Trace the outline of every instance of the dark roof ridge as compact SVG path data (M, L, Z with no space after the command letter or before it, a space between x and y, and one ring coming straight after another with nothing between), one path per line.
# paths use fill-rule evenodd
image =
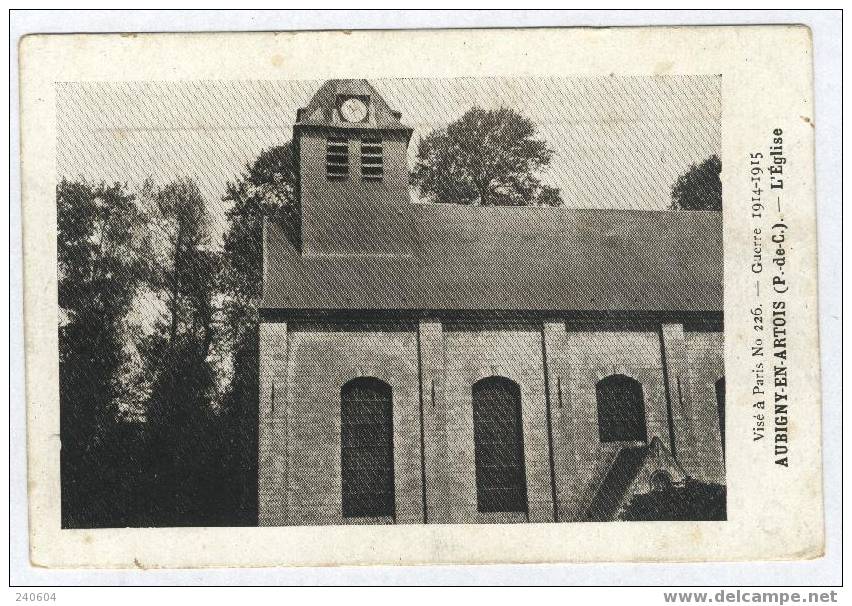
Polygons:
M627 208L606 208L584 207L552 206L524 205L482 205L451 203L423 202L412 202L413 206L420 208L437 208L441 207L449 209L467 209L485 212L507 212L511 210L539 212L584 212L617 215L622 214L649 215L677 215L694 216L698 215L711 216L716 212L721 220L721 215L718 211L704 210L643 209Z

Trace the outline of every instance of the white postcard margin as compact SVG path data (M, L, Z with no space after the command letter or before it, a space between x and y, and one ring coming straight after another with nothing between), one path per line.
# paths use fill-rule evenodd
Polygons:
M36 566L82 568L154 568L244 566L527 562L783 560L817 558L824 550L817 303L811 31L802 26L730 26L585 29L469 30L26 36L21 43L21 134L24 264L24 313L31 562ZM55 173L56 167L55 83L63 81L172 80L244 80L490 76L504 77L696 74L723 75L723 156L728 517L727 522L582 523L578 524L370 526L258 528L192 528L61 530L60 525ZM751 217L750 154L768 152L779 128L785 162L783 223L787 225L784 254L790 285L785 294L789 391L788 466L781 465L765 441L753 442L752 351L756 305L768 313L781 297L766 291L755 296L751 263L755 222Z

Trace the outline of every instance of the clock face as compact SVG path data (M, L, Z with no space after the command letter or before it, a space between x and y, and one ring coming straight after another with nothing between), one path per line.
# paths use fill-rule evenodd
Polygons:
M347 122L361 122L365 120L367 116L367 108L364 102L357 98L349 98L342 103L340 107L340 112L343 119Z

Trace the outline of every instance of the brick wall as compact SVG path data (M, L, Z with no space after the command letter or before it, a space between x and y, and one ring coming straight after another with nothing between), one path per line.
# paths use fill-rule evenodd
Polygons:
M288 338L287 323L262 323L259 328L259 416L258 457L258 513L260 526L274 526L287 524L286 487L288 483L287 417L288 411L286 387L287 354Z
M563 473L557 484L559 495L559 518L564 521L581 519L603 478L621 448L631 443L619 442L601 443L598 426L596 391L596 383L611 374L621 374L634 378L642 384L644 398L648 440L658 435L665 445L669 440L659 335L653 332L623 332L590 331L566 333L560 364L553 364L552 372L559 375L560 390L554 411L558 438L557 456L563 463Z
M676 428L674 439L685 469L697 478L724 481L724 467L718 426L714 385L722 372L722 333L684 332L680 324L657 330L566 330L565 322L557 318L546 322L510 325L463 324L430 319L391 325L342 325L306 323L264 323L261 327L260 473L260 524L282 524L535 522L581 520L603 477L624 443L600 443L595 388L597 381L612 374L623 374L638 380L643 386L648 440L658 436L666 447L670 447L669 415ZM341 510L340 446L340 387L356 376L374 376L387 382L393 389L394 460L396 517L384 520L345 520ZM520 384L529 514L486 514L477 512L471 388L477 380L494 374L506 377Z
M448 522L510 522L521 521L544 522L553 520L549 458L546 428L546 406L542 354L541 327L533 325L498 330L485 326L450 327L444 327L446 385L445 390L447 417L447 468L450 478ZM511 379L520 386L524 450L529 516L513 513L478 513L477 507L472 406L472 385L480 379L496 374Z
M395 501L396 523L422 522L421 450L416 332L413 327L331 327L304 325L294 327L290 335L290 354L287 372L291 415L288 432L292 476L288 493L291 524L342 523L340 460L340 389L347 381L360 376L373 376L386 382L392 387Z
M696 467L693 471L695 477L705 480L725 484L725 468L715 388L716 381L724 376L724 341L722 332L687 332L685 336L688 354L689 384L692 395L688 415L695 430Z

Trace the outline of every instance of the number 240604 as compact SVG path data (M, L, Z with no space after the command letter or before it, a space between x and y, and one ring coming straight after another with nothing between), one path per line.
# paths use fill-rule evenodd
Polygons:
M22 593L18 592L16 595L16 602L56 602L56 593L40 592Z

